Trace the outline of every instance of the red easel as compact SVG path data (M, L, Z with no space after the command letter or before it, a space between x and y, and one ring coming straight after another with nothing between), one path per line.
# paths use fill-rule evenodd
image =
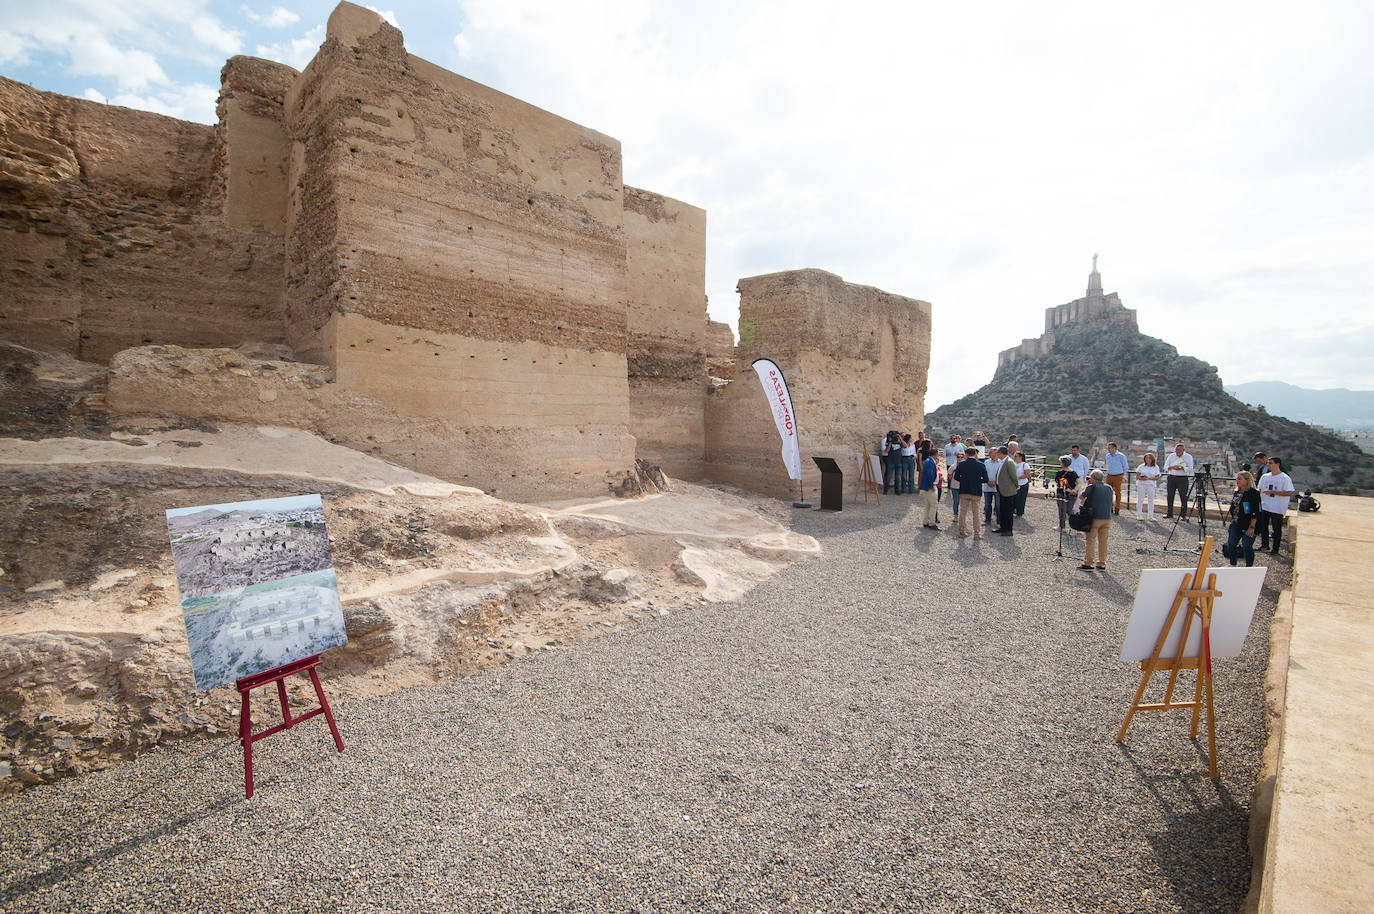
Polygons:
M236 681L236 687L241 694L240 737L244 752L246 797L251 798L254 791L252 753L253 742L290 728L301 722L321 714L325 715L339 753L345 749L315 669L320 663L320 655L316 654ZM257 734L252 732L249 692L256 687L276 683L284 721ZM320 706L300 716L293 717L288 702L284 679L297 672L307 672L313 684Z

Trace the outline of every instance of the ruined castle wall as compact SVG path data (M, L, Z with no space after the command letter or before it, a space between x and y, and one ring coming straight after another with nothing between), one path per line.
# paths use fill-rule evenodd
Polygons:
M704 477L706 369L705 359L706 303L704 287L706 211L673 199L628 186L624 188L624 220L627 245L627 359L631 429L636 439L636 456L660 467L671 476L694 481Z
M619 142L406 54L401 33L369 11L343 3L331 17L325 44L287 97L287 116L293 144L291 178L301 195L287 206L288 333L297 351L333 364L339 387L382 403L398 414L457 430L447 447L432 449L406 465L444 478L459 478L476 466L486 476L475 484L515 498L604 492L609 477L633 465L634 443L629 427L626 331L626 244Z
M0 276L0 336L18 344L102 362L121 349L154 341L196 346L235 345L246 341L281 342L281 235L227 224L223 216L217 173L221 140L214 129L152 114L41 92L0 77Z
M853 484L859 450L865 442L872 449L884 431L893 428L915 433L922 428L931 346L931 304L848 282L825 271L807 269L740 280L740 341L736 350L737 379L707 397L707 475L709 479L780 497L796 497L797 483L788 479L780 455L781 445L763 389L749 365L755 358L769 357L782 368L793 398L803 459L803 480L809 497L818 493L819 474L810 458L814 455L834 457L844 471L847 485Z
M290 149L283 107L285 96L298 73L290 67L252 57L234 57L227 62L221 74L221 92L217 108L222 163L216 174L222 178L223 215L226 224L236 229L265 231L283 236L285 229Z
M733 331L727 323L708 320L706 328L706 355L708 376L715 378L729 380L735 376L735 340Z

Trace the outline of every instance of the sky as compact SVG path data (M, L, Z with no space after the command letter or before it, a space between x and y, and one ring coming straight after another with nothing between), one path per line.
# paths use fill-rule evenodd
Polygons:
M165 510L168 518L193 514L209 510L214 510L226 513L234 511L263 511L282 512L321 507L321 496L317 494L244 501L240 502L205 505Z
M621 140L625 182L685 201L708 211L706 287L713 319L736 322L739 277L811 267L934 304L927 411L977 389L992 378L998 352L1043 332L1044 309L1083 296L1094 252L1107 290L1138 311L1139 329L1217 366L1226 384L1276 379L1308 387L1374 388L1374 58L1374 5L1364 2L1155 4L898 2L579 0L389 0L373 7L402 30L410 53ZM213 123L220 67L230 54L249 54L304 67L322 40L332 2L183 0L0 0L0 73L42 89Z

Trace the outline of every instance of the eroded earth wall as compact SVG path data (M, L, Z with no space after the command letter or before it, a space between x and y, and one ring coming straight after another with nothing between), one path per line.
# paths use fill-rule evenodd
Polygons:
M148 113L38 91L0 77L0 334L7 341L102 363L120 349L157 342L191 346L234 346L246 341L283 342L281 226L268 220L224 218L226 131ZM260 61L257 70L238 81L244 94L280 95L293 69ZM235 82L227 66L226 82Z
M792 396L800 440L806 495L816 499L820 477L811 456L832 456L843 469L846 489L852 493L858 466L856 457L865 441L871 450L888 428L915 433L921 429L931 347L931 304L845 281L840 277L820 270L808 269L740 279L740 341L736 349L736 379L707 397L707 478L778 497L796 497L798 483L788 479L781 457L781 445L763 389L749 366L755 358L768 357L781 366Z
M705 352L707 322L704 284L706 212L701 209L648 191L624 187L624 220L627 245L627 359L631 429L636 439L636 456L663 468L670 476L700 481L704 472L704 411L707 382Z
M286 110L293 146L287 221L288 335L298 354L333 365L340 389L374 400L427 430L400 453L381 445L380 455L444 478L463 478L501 496L541 497L604 492L609 479L633 466L626 356L626 242L619 142L406 54L401 33L370 11L345 3L330 18L326 42L288 95Z

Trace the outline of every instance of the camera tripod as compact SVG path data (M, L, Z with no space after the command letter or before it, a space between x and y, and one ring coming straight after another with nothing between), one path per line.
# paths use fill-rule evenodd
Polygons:
M1215 502L1219 516L1223 516L1220 499L1211 473L1205 470L1194 473L1184 494L1182 503L1185 508L1191 501L1194 505L1198 520L1198 540L1196 545L1187 551L1196 554L1201 554L1207 540L1207 519L1206 515L1207 495L1209 488ZM1183 518L1182 510L1161 551L1167 552ZM1186 551L1182 549L1175 551Z
M1063 486L1056 486L1055 499L1059 515L1058 540L1057 547L1049 562L1057 562L1063 560L1064 556L1062 550L1064 534L1064 528L1068 520L1068 510L1067 506L1071 497Z

